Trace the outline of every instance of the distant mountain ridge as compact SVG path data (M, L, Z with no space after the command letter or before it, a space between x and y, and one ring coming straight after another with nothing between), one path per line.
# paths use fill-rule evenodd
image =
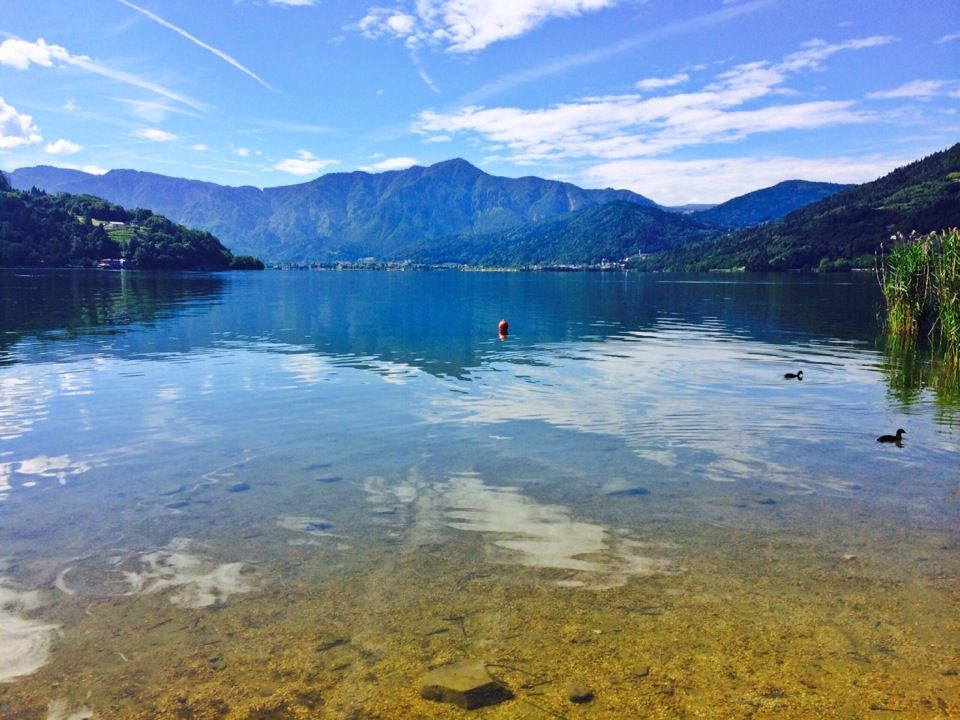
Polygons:
M209 230L239 253L255 255L277 262L399 257L405 250L428 241L463 234L483 234L500 232L618 200L656 209L654 201L627 190L585 190L572 184L533 177L507 178L490 175L459 158L424 167L374 174L364 172L332 173L303 184L272 188L232 187L130 170L113 170L101 176L46 166L19 169L9 174L13 185L24 190L35 186L50 192L87 193L129 207L147 207L185 225Z
M904 166L874 181L853 187L791 213L782 219L759 227L722 234L710 239L667 251L637 263L639 268L655 270L694 270L743 269L755 271L804 270L841 270L854 267L869 268L874 266L876 250L895 233L925 232L960 226L960 148L958 144Z
M844 190L854 187L853 185L799 180L788 180L767 188L754 191L732 199L708 209L691 214L700 221L728 229L750 227L781 218L792 212Z

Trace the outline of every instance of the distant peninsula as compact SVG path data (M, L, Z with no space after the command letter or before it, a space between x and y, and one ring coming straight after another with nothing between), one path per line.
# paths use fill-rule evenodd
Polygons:
M249 256L236 256L209 232L187 228L145 209L129 210L92 195L50 194L36 188L26 191L15 190L5 175L0 171L0 267L67 267L116 269L125 268L149 270L205 270L264 269L263 262Z

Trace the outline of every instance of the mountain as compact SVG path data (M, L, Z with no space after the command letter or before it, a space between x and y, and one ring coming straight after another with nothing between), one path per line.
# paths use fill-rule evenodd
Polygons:
M726 269L773 270L872 268L876 251L893 233L927 232L943 228L960 226L960 143L947 149L900 168L877 180L845 190L790 214L781 220L758 227L722 234L712 239L661 253L636 264L645 269L696 270Z
M700 221L728 229L749 227L780 219L792 212L842 191L853 187L853 185L795 180L789 180L777 184L771 187L759 190L737 197L708 209L694 213L694 217Z
M488 175L461 158L426 166L375 174L360 172L327 174L307 183L275 188L231 187L129 170L114 170L100 176L45 166L19 169L10 174L15 187L93 194L124 206L148 207L179 222L213 232L235 250L278 262L290 261L401 257L409 248L456 235L501 233L550 218L617 201L655 208L655 202L626 190L589 190L567 183L533 177L507 178Z
M690 203L685 205L673 206L661 206L663 210L683 214L690 214L711 209L711 208L716 207L716 204L704 203Z
M35 188L28 192L13 190L4 174L0 172L0 266L91 267L102 259L122 259L142 269L205 269L210 270L262 268L262 264L249 257L237 258L209 232L194 230L176 224L147 210L130 211L94 196L59 193L53 196Z
M423 244L409 252L411 259L426 263L452 262L475 265L498 266L574 264L592 264L670 249L703 239L715 233L717 229L683 215L620 200L580 210L568 215L550 218L506 231L472 235L463 235Z

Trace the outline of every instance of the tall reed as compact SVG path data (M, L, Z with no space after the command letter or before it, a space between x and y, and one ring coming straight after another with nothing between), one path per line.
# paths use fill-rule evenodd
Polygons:
M900 336L917 337L926 328L928 320L927 312L929 305L931 235L919 238L913 233L908 239L898 234L890 238L893 243L889 256L884 256L882 247L877 269L887 308L887 329L889 333Z
M955 366L960 366L960 230L954 228L942 232L935 239L934 250L931 256L931 270L932 280L931 293L936 316L936 331L947 360Z
M887 329L889 334L908 339L927 335L944 355L944 359L951 365L960 365L960 230L953 228L919 237L913 233L908 239L899 234L890 238L894 243L889 255L885 255L882 247L877 264L877 272L887 306Z

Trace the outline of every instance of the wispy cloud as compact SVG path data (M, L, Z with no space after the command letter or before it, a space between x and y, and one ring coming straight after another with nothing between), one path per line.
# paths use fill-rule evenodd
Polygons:
M780 63L761 61L742 64L722 73L698 91L651 97L629 94L588 98L538 109L466 107L450 113L423 111L411 129L425 137L463 135L501 147L499 159L523 164L561 158L576 158L609 160L660 155L679 148L705 144L736 141L758 133L866 122L875 118L871 113L856 108L853 101L816 101L788 104L778 102L745 110L743 106L782 96L790 74L820 68L824 60L839 51L883 45L893 39L875 36L831 45L817 41L806 44L800 51L787 55Z
M256 124L264 128L289 132L320 134L334 134L340 131L327 125L278 120L272 119L258 119L253 120Z
M635 85L636 89L647 90L661 89L671 87L685 83L690 79L688 73L678 73L668 77L660 78L656 77L648 78L638 81Z
M728 22L776 4L777 0L753 0L703 15L669 24L642 32L629 39L591 51L569 54L540 65L505 75L488 83L460 98L456 104L461 105L478 103L522 85L566 72L573 69L608 59L661 39L699 30Z
M410 53L411 59L417 71L418 75L431 91L437 94L441 93L439 86L434 81L431 76L427 73L425 67L419 57L416 48L411 48Z
M470 53L479 51L496 42L519 37L535 29L550 19L573 17L615 6L624 0L499 0L419 0L389 7L373 7L355 26L367 38L393 37L401 39L409 46L427 45L444 47L450 53Z
M54 142L47 144L44 149L46 153L55 155L64 154L68 155L77 153L83 149L81 145L72 142L62 138Z
M332 159L319 158L309 151L305 150L297 150L297 157L282 159L273 165L274 169L300 176L316 174L328 167L339 164L339 161Z
M36 144L42 141L42 137L38 128L34 125L32 116L18 112L15 108L0 97L0 150L8 150L26 145Z
M152 123L159 123L166 119L168 115L175 114L199 118L199 114L190 110L163 102L114 97L109 100L128 106L135 116Z
M945 35L938 40L937 43L940 44L958 40L960 40L960 33L955 33L951 34Z
M689 203L718 203L754 190L792 179L845 183L861 183L875 179L911 161L913 157L871 155L864 157L844 157L804 158L787 156L743 157L698 160L634 159L595 164L583 174L586 181L597 186L631 189L666 205Z
M305 7L314 5L317 0L269 0L269 4L273 5L291 7Z
M418 164L418 160L411 157L392 157L370 165L357 168L366 172L381 172L405 169Z
M133 135L154 142L170 142L179 138L174 134L157 128L144 128L135 131Z
M150 11L140 7L127 0L116 0L122 4L142 14L158 24L171 30L202 48L210 52L250 77L268 89L273 89L268 83L229 55L197 38L188 32Z
M868 93L866 97L870 99L910 99L927 100L954 92L960 87L960 82L941 80L915 80L901 85L893 89Z
M108 67L94 61L87 56L71 54L66 48L58 45L48 44L41 37L34 43L15 38L9 38L0 44L0 65L6 65L19 70L26 70L33 64L49 68L59 63L74 66L109 79L146 90L199 111L206 110L201 103L153 82L127 72Z

